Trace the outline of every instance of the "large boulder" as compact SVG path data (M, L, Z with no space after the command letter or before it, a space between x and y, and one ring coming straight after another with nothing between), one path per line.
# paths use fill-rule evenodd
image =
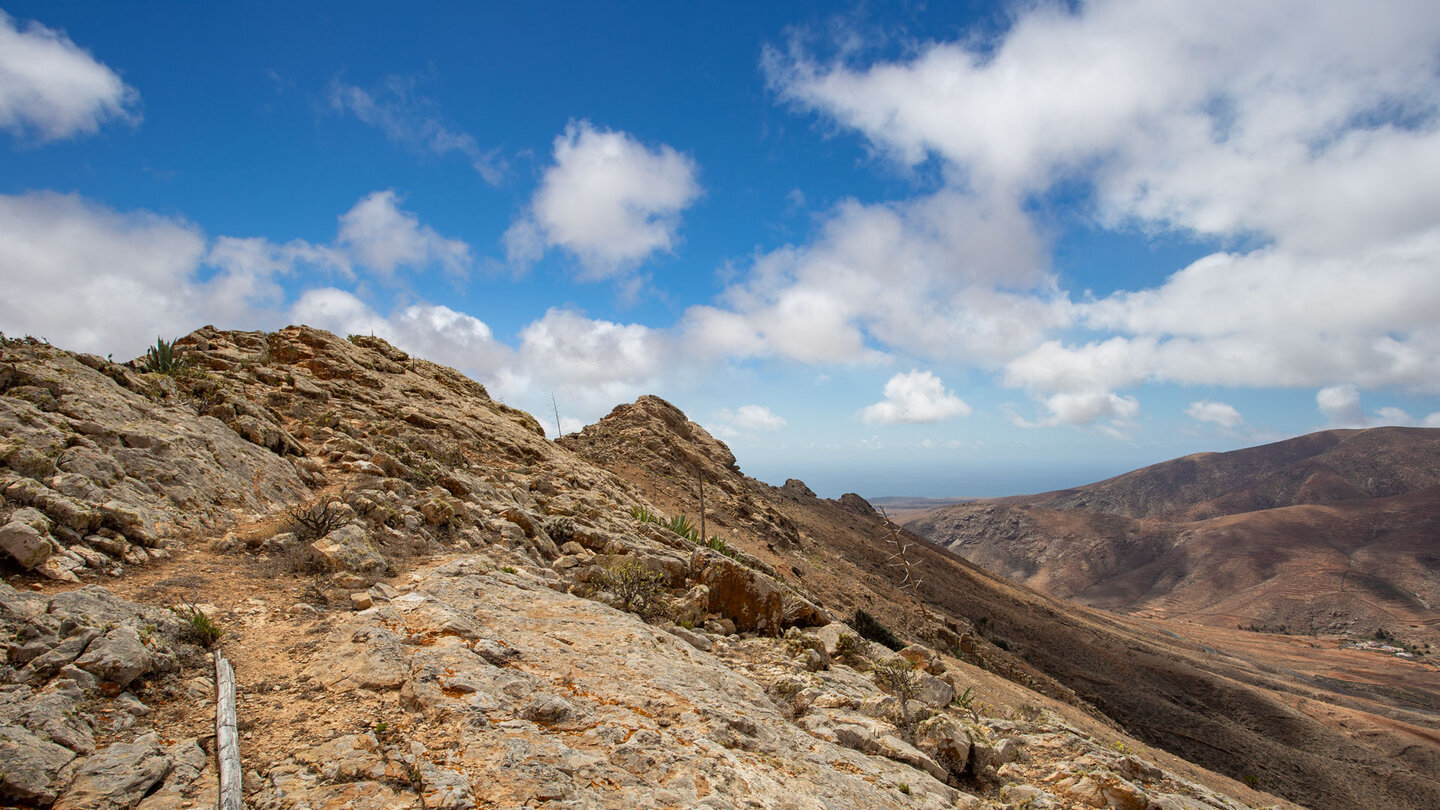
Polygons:
M59 745L46 741L22 728L0 724L0 762L5 763L0 769L0 797L25 802L29 804L48 805L56 799L60 780L60 771L76 757L75 753Z
M42 566L55 550L54 545L48 536L43 534L30 524L18 519L13 519L0 528L0 549L24 567L32 570Z
M946 769L951 775L958 778L964 773L969 762L972 742L967 732L949 718L942 715L938 715L921 723L917 728L916 739L917 747Z
M777 635L782 627L784 615L781 588L772 580L726 557L708 549L697 549L692 557L691 568L697 580L709 589L709 610L732 620L739 631L751 631L768 635Z
M331 572L349 572L376 579L384 575L389 565L371 541L368 533L362 524L352 523L333 531L310 544L306 551L309 560L318 567Z
M135 807L171 770L173 764L161 749L158 734L150 732L127 744L114 744L85 760L78 770L71 786L54 806L54 810L118 810Z
M152 662L150 652L132 626L124 625L111 630L88 646L83 654L74 662L76 666L106 681L125 687L150 669Z

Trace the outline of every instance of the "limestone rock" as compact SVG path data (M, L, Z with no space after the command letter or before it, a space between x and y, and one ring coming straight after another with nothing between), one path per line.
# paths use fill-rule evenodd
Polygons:
M712 643L704 634L679 626L666 627L667 631L699 650L709 652L712 648Z
M773 581L715 552L705 549L697 549L690 563L697 579L709 589L709 610L732 620L739 631L751 631L774 636L782 629L783 613L782 591Z
M113 629L91 643L86 649L84 654L74 661L75 666L109 682L125 687L150 669L152 662L150 653L133 627L126 625Z
M42 534L32 526L20 520L13 519L0 528L0 549L27 569L34 569L42 566L55 550L53 543L48 536Z
M964 773L969 762L972 742L967 732L952 720L942 715L927 720L918 725L916 737L919 749L930 756L953 776L958 777Z
M0 796L41 805L48 805L56 799L60 773L76 756L74 752L56 744L44 740L22 728L0 724L0 762L5 763L0 769Z
M372 543L364 524L352 523L333 531L307 546L307 555L312 562L325 570L336 572L348 572L377 579L386 572L388 564Z
M54 806L54 810L120 810L134 807L153 787L167 776L171 769L171 761L160 748L158 735L152 732L141 736L131 743L112 745L85 760L77 771L74 781Z

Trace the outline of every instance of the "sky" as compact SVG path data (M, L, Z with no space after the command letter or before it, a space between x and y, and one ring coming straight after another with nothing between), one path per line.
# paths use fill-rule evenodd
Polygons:
M0 331L123 360L196 328L273 329L300 322L344 334L372 334L476 378L496 397L570 433L643 394L661 395L732 447L744 472L774 484L800 477L821 495L997 496L1079 485L1187 453L1236 449L1327 428L1440 424L1440 3L1175 2L731 3L0 3Z

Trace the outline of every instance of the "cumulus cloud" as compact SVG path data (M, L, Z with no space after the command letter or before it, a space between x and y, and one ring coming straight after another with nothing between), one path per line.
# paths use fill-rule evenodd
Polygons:
M1008 383L1026 388L1046 415L1031 424L1080 423L1132 417L1139 403L1115 391L1149 381L1245 386L1313 386L1344 378L1364 386L1440 390L1440 329L1431 315L1440 303L1440 9L1417 0L1378 8L1297 2L1207 4L1203 9L1124 0L1099 0L1073 7L1043 3L1018 10L1011 28L993 38L930 43L903 60L865 63L863 49L843 48L835 60L818 59L799 46L767 52L763 66L780 97L861 133L878 153L908 167L935 160L959 218L971 211L1034 211L1027 203L1059 189L1088 189L1093 224L1105 228L1211 237L1261 247L1207 256L1152 288L1074 301L1038 286L1004 288L982 277L966 293L1000 290L1031 334L998 354ZM882 307L865 301L863 316L842 310L830 345L853 351L859 337L937 357L939 347L855 327ZM1054 339L1056 330L1078 326L1090 332L1076 343ZM749 341L758 329L708 332ZM1014 231L1039 230L1023 212ZM824 245L818 243L789 253L804 258ZM1011 253L1011 267L1035 263Z
M852 200L840 203L823 222L818 237L808 245L783 247L760 256L742 279L725 290L718 306L693 307L686 315L682 328L695 351L706 356L776 356L812 363L875 362L889 348L921 356L963 358L982 366L999 364L1038 344L1049 329L1069 322L1069 305L1058 296L1039 236L1021 210L1009 204L993 209L961 194L947 191L906 203L865 205Z
M735 411L723 409L717 413L717 419L725 426L732 427L731 434L737 435L734 429L740 429L766 431L774 431L783 428L788 421L774 413L768 407L752 404L739 406Z
M240 325L258 323L257 308L278 294L266 271L232 266L204 281L198 272L208 244L200 230L190 223L145 212L121 213L74 195L37 192L15 196L0 195L0 288L0 322L7 333L40 335L65 348L127 358L138 354L159 335L169 338L199 326L197 318ZM233 296L236 287L250 291L250 295Z
M520 344L511 363L495 375L495 391L508 398L548 402L549 395L555 395L562 411L589 419L602 415L615 405L658 390L671 365L673 351L664 333L639 324L625 324L590 318L575 310L551 308L540 318L527 325L520 333Z
M553 164L545 172L525 214L505 233L504 241L511 261L523 264L535 261L548 248L563 248L579 261L584 278L599 279L626 275L654 253L671 250L676 245L680 216L701 194L695 161L665 144L650 149L626 132L597 128L587 121L571 122L554 143Z
M398 309L387 316L380 314L353 293L332 287L307 290L289 309L289 321L304 323L339 334L374 334L417 356L461 369L472 376L482 379L492 377L513 361L513 351L495 338L489 326L481 320L442 305L416 304Z
M443 237L427 225L422 225L415 214L399 209L398 195L392 190L372 192L341 217L337 245L349 252L358 264L386 276L392 275L400 268L420 269L434 264L455 275L463 275L471 265L470 247L464 242Z
M1227 429L1234 429L1243 423L1243 418L1236 408L1226 403L1207 400L1199 400L1191 403L1185 411L1186 415L1198 421L1212 423Z
M1394 407L1383 407L1372 414L1367 414L1361 405L1361 390L1352 383L1324 387L1318 391L1316 397L1317 407L1327 419L1331 428L1363 428L1385 426L1411 426L1440 427L1440 411L1433 412L1424 417L1414 417L1402 409Z
M884 400L866 407L860 413L862 420L870 424L915 423L932 423L959 416L968 416L972 411L970 406L957 396L945 389L939 377L928 371L913 370L912 372L895 374L883 387Z
M391 75L385 78L378 89L368 90L336 80L330 86L329 101L334 110L351 113L362 122L378 129L391 141L418 152L442 155L458 153L464 156L487 183L498 185L504 178L507 166L498 149L483 150L473 136L444 122L437 103L416 92L420 77Z
M135 124L139 122L139 93L125 84L118 74L72 42L64 33L32 21L22 31L11 16L0 10L0 128L22 136L31 136L42 142L97 132L103 123L112 120Z
M128 357L138 354L158 336L169 338L210 322L224 328L275 328L289 319L307 320L343 332L375 332L429 356L483 373L500 367L504 355L483 323L443 307L414 305L382 317L351 293L331 287L313 288L288 305L281 280L304 271L309 280L359 281L358 272L389 273L399 266L454 265L469 252L463 242L444 239L406 212L396 209L392 192L371 194L343 217L335 245L317 245L299 239L280 244L262 238L208 237L192 223L143 211L119 212L76 195L37 192L0 198L0 330L44 336L65 348Z

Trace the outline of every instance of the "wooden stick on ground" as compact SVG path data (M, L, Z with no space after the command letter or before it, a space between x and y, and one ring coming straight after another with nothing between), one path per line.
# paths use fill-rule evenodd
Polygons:
M219 795L218 810L243 810L240 760L238 750L238 738L236 726L236 697L233 667L223 656L218 646L214 654L215 661L216 707L216 746L219 769Z

